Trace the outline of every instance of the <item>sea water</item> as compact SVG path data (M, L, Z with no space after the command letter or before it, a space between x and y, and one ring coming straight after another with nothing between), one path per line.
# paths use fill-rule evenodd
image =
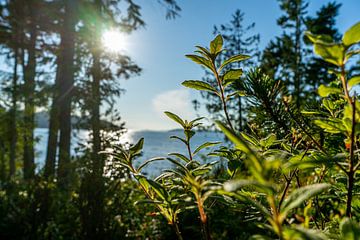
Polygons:
M138 131L134 130L127 130L121 137L119 143L120 144L128 143L133 144L143 137L144 141L143 153L139 158L135 160L135 165L139 165L148 159L156 157L167 157L169 153L179 152L187 156L187 150L183 143L178 140L169 138L174 135L183 137L183 131L179 130L163 131L156 131L142 130ZM46 153L46 149L48 138L48 129L42 128L37 128L35 131L35 136L37 140L36 147L36 160L37 169L41 169L44 165ZM223 141L224 137L222 133L211 131L198 131L191 140L191 148L193 150L200 145L205 142ZM88 145L89 131L85 130L74 130L73 134L71 150L71 155L81 155L81 147ZM167 161L164 160L153 162L143 169L145 173L151 176L157 176L163 169L171 167L171 164ZM202 151L205 154L219 147L217 146L206 149ZM205 157L210 161L211 157Z

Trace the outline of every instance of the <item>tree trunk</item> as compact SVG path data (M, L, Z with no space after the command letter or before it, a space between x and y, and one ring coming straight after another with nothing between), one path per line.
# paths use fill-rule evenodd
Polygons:
M93 101L91 121L91 125L93 137L92 154L92 162L93 184L92 188L90 188L91 193L90 195L92 199L89 199L91 206L92 211L93 209L91 223L93 229L91 235L90 239L99 239L103 234L103 193L104 195L103 170L104 167L102 155L97 154L101 149L100 122L100 104L101 106L100 93L101 67L100 62L100 53L99 49L95 49L93 56L93 64L92 75L93 79L92 86L92 95ZM95 47L98 48L98 45Z
M30 26L30 40L27 49L28 56L28 60L27 64L24 69L25 95L24 123L24 166L23 164L24 179L29 179L33 177L35 172L34 155L34 137L35 119L34 115L35 111L34 99L35 95L35 86L36 64L36 46L37 34L35 18L36 14L35 11L34 6L31 2L29 5L30 11L30 17L31 21Z
M45 161L45 165L44 176L47 178L54 177L55 173L56 158L58 142L59 120L59 81L60 75L62 71L61 68L62 64L61 55L61 51L57 60L57 69L53 96L53 100L50 113L49 122L49 131L47 148L47 152Z
M91 209L91 213L90 219L84 219L86 223L85 235L90 239L101 239L104 234L103 218L104 194L103 169L104 165L102 156L97 153L101 150L100 121L100 109L101 101L100 92L101 70L101 48L100 50L101 42L101 29L100 18L102 10L101 1L97 0L95 4L98 16L95 26L94 42L92 50L93 65L91 70L92 80L92 98L91 121L91 125L93 138L92 145L92 156L91 154L92 166L91 173L93 182L89 189L88 197L89 209Z
M17 45L14 49L14 62L13 77L12 102L12 106L10 120L10 146L9 167L9 177L11 177L15 174L16 168L15 159L16 161L16 157L17 135L17 120L16 116L17 112L17 95L18 97L17 90L18 66L18 50Z
M61 74L61 83L59 87L60 93L59 99L60 107L60 131L59 154L59 168L58 170L59 184L66 188L67 188L69 184L71 159L70 151L71 143L71 102L72 92L74 85L74 65L75 31L75 27L76 21L75 17L76 1L72 0L65 0L65 13L64 26L61 37L62 44L61 55L62 53Z

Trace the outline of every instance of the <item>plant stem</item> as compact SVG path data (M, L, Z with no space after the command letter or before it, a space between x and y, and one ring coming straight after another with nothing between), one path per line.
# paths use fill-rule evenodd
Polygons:
M285 101L284 103L286 107L286 112L288 112L291 118L299 127L310 139L316 146L318 149L319 150L326 155L329 156L329 155L323 148L319 142L315 140L311 134L299 123L289 108L288 104ZM341 169L341 170L347 174L348 174L347 170L341 165L337 162L334 163Z
M352 108L352 127L350 139L350 155L349 162L350 160L348 175L348 184L347 200L346 215L347 217L351 217L351 216L352 194L354 185L354 173L355 175L354 168L354 155L355 135L355 129L356 121L355 117L356 109L356 100L354 96L354 99L350 100Z
M192 156L190 144L189 140L186 144L189 156L190 161L192 161Z
M218 86L220 90L221 95L220 96L223 106L224 113L228 123L233 132L235 132L234 128L231 122L227 109L226 100L225 102L224 88L222 84L220 79L219 74L217 71L218 70L214 70L214 74L217 81ZM212 62L213 68L216 69L216 67L214 62Z
M342 84L345 95L346 100L347 100L350 105L352 104L351 100L347 86L346 79L345 67L343 64L341 67L341 75L340 77Z
M178 225L176 221L175 221L173 225L175 231L177 236L178 240L183 240L183 238Z
M286 180L286 185L284 189L283 193L279 202L278 209L279 212L280 210L281 205L284 200L287 193L288 189L289 188L292 181L292 180L297 173L298 171L297 167L296 169L292 171L289 178L288 177L287 179L285 174L284 176ZM309 148L309 146L308 145L303 155L302 156L301 161L304 158Z
M203 202L199 196L197 196L197 203L200 216L201 223L203 236L205 240L211 240L211 237L210 232L208 226L207 216L204 210L203 203Z
M269 204L272 211L272 220L274 225L275 223L275 226L273 226L276 233L279 237L280 240L283 240L282 227L282 225L280 221L279 220L279 212L276 207L275 201L275 197L273 196L269 196L268 199Z

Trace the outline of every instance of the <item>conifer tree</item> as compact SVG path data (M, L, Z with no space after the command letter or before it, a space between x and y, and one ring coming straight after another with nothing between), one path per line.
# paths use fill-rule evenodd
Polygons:
M262 55L261 66L265 73L276 80L282 80L286 85L289 92L293 97L298 109L303 101L309 101L315 96L314 89L322 82L328 82L334 78L326 72L330 66L329 64L312 55L309 42L304 35L305 31L308 30L323 34L326 34L335 39L339 37L335 24L335 19L338 13L338 10L341 5L334 2L329 3L321 8L314 17L307 15L308 2L303 0L280 0L279 3L284 15L279 18L277 22L279 26L283 28L283 32L281 36L277 37L269 42ZM314 91L308 91L310 87Z

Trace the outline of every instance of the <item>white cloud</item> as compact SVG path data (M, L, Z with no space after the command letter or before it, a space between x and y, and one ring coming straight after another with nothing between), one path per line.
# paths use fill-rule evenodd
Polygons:
M152 101L152 105L156 113L163 119L167 118L164 113L164 111L169 111L174 113L184 119L191 120L195 117L195 115L191 101L193 100L188 89L180 89L178 90L172 90L161 93L154 97Z

